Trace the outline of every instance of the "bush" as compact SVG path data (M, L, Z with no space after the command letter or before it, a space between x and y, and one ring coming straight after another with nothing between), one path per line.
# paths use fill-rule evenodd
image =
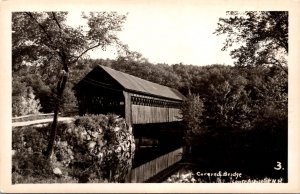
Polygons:
M12 112L13 116L20 116L30 114L37 114L41 108L40 101L37 99L36 98L31 87L26 87L24 86L22 93L20 93L16 96L13 95L12 97L13 102L12 103ZM17 92L15 92L13 91L13 94Z
M30 183L29 180L33 180L36 182L40 182L44 179L53 177L52 171L51 164L47 159L42 153L42 148L45 148L47 144L47 131L46 129L30 127L26 126L21 128L14 128L12 132L12 148L14 152L12 159L12 181L14 184L19 183Z
M24 177L28 177L33 176L43 178L47 178L51 177L52 173L52 169L50 164L46 157L39 152L33 152L35 153L29 152L16 152L16 153L13 157L12 169L12 173L15 173L23 176ZM14 183L18 183L18 181L14 180L13 181Z
M18 128L14 128L12 132L12 149L16 151L21 153L28 152L34 153L35 152L39 152L43 151L41 149L46 147L48 135L47 132L49 130L49 126L42 128L37 128L30 126L26 126L24 127Z

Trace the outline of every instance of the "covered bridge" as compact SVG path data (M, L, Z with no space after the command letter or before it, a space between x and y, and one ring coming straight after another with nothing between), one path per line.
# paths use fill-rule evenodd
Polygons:
M181 119L180 110L181 103L185 98L180 92L175 89L161 85L103 66L96 66L93 70L86 75L74 88L78 102L80 115L89 114L101 114L114 113L125 118L127 124L133 127L133 131L135 138L137 148L133 165L134 168L129 177L129 182L141 182L145 181L171 165L179 161L182 157L178 153L182 152L181 146L182 138L182 131L179 124Z
M79 105L79 114L82 115L87 113L98 114L114 113L123 116L129 125L137 124L156 123L171 122L180 120L180 114L179 110L181 102L185 97L180 92L175 89L160 85L134 76L103 66L98 66L89 73L74 87Z

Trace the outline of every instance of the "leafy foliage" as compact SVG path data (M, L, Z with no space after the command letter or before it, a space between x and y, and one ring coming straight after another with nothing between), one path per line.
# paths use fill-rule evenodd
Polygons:
M184 137L187 144L191 144L191 138L192 140L194 135L198 135L205 132L203 127L202 124L203 118L203 114L202 116L204 106L203 103L200 98L199 95L195 95L189 94L187 98L183 104L181 109L183 126L185 127L185 133Z
M24 127L17 129L13 129L12 134L12 148L15 153L13 154L12 159L12 183L22 183L33 176L38 177L38 179L44 178L50 178L52 173L51 165L47 159L42 155L41 148L45 147L47 140L47 136L46 131L30 127Z
M119 71L125 72L135 76L140 77L149 81L174 88L178 88L180 86L180 82L179 78L172 70L167 64L158 64L154 65L150 63L145 59L141 57L142 56L138 53L134 54L136 55L131 56L131 55L124 57L119 57L116 61L112 62L111 67Z
M227 12L228 17L219 19L218 27L215 32L217 35L226 34L227 36L223 49L224 51L230 47L234 48L231 52L231 56L236 60L235 64L239 66L246 66L273 65L280 67L284 67L287 66L288 40L288 11L257 11L235 12L229 11L231 12Z
M102 12L83 14L83 18L87 20L88 28L87 32L84 31L84 26L80 26L77 28L73 28L67 25L66 20L68 13L66 12L14 12L12 15L12 26L13 60L13 67L16 69L22 65L29 63L44 66L53 65L57 65L57 68L53 67L51 69L59 69L59 63L63 64L65 63L72 64L76 61L89 50L93 49L99 46L104 48L108 45L115 43L119 44L115 32L121 30L122 24L125 20L125 16L119 15L115 12Z
M274 161L281 161L283 165L287 165L288 103L288 76L282 69L276 66L268 67L264 66L254 67L234 67L217 65L202 67L182 66L181 72L185 72L187 82L190 87L185 89L191 91L191 93L198 94L203 104L202 113L203 116L196 122L200 127L202 133L198 134L196 133L189 135L188 142L192 149L188 159L194 162L205 169L217 168L217 170L222 169L236 169L246 172L252 176L259 175L262 177L268 176L273 178L282 177L287 178L287 171L274 172L273 166L277 163ZM184 114L190 114L195 110L185 105ZM176 65L177 69L181 65Z
M205 110L206 120L204 124L209 128L214 128L214 130L220 130L237 129L235 128L244 129L249 127L249 121L247 116L250 111L247 93L244 88L247 83L247 79L238 74L244 73L237 70L231 68L225 67L212 67L208 69L207 77L205 78L205 82L207 82L207 86L206 90L202 92L201 96L203 96L204 101L206 108ZM210 82L209 80L215 80Z
M19 83L13 82L14 85L12 95L12 114L15 116L20 116L30 114L37 114L41 108L40 102L38 98L37 100L36 97L33 92L33 89L30 87L26 87L26 84L21 82L22 83Z

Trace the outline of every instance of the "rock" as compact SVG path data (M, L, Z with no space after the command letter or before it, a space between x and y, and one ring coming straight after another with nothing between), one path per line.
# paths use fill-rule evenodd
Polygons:
M94 138L97 138L99 134L98 132L91 132L91 136Z
M88 145L88 147L89 151L93 150L95 148L96 144L96 142L92 141L90 141Z
M33 151L31 147L29 147L28 150L29 153L32 153Z
M62 171L58 168L57 167L53 169L53 173L56 175L61 176L62 175Z
M119 145L115 151L117 153L121 152L122 149Z
M120 127L115 127L114 130L116 132L120 130Z
M128 129L129 133L132 133L132 127L129 127Z
M61 141L61 146L67 147L68 145L67 141Z

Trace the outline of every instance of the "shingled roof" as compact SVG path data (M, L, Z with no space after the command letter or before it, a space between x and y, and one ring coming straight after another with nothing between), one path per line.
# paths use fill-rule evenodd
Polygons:
M185 99L185 98L178 90L165 86L145 80L135 76L115 70L111 68L104 66L98 65L95 69L100 67L103 70L115 80L126 91L129 91L135 93L147 94L153 96L168 98L168 99L181 100ZM86 77L89 76L88 74Z
M178 100L182 100L185 98L178 90L165 86L145 80L135 76L115 70L108 67L103 66L99 66L103 69L111 76L121 85L127 90L149 94Z

